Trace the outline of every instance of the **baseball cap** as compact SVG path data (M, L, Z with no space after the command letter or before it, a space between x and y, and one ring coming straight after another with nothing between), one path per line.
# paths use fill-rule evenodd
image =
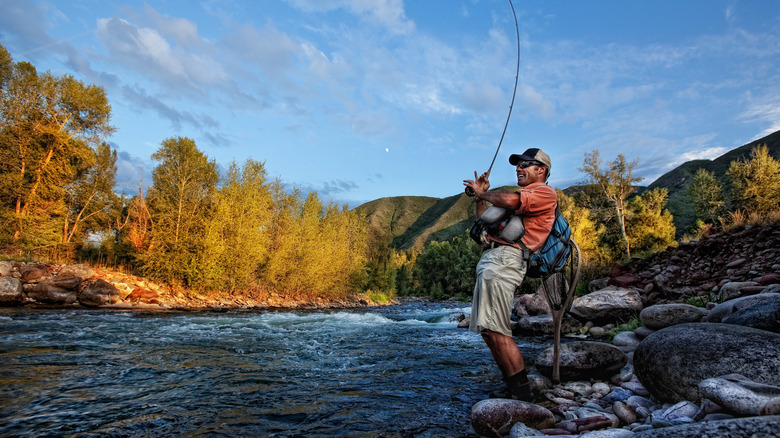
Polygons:
M551 160L548 154L547 154L538 148L529 148L522 154L512 154L509 158L509 163L515 166L522 161L538 161L546 166L548 175L550 171L551 167Z

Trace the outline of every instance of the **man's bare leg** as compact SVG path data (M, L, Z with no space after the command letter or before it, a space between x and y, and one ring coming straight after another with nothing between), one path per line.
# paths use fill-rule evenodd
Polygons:
M500 369L512 395L521 400L531 401L533 397L525 370L523 357L521 351L512 337L488 330L485 330L482 334L484 340L491 352L495 361Z

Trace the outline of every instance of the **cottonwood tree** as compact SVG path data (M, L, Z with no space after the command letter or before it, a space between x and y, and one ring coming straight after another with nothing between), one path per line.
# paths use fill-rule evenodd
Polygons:
M780 203L780 163L770 156L766 145L762 145L752 149L750 159L731 162L727 174L732 183L732 201L736 209L764 214L777 210Z
M606 256L600 246L601 237L604 233L604 227L593 219L590 209L586 207L577 205L574 198L567 195L559 190L558 193L558 203L561 214L568 220L572 233L572 238L577 244L580 250L583 266L589 266L606 261Z
M725 203L722 185L715 177L713 173L704 169L698 169L692 180L689 190L689 195L695 212L698 219L706 223L715 224L724 212Z
M25 62L13 63L4 48L0 52L0 167L0 199L4 228L14 244L41 245L61 241L63 225L61 221L67 210L64 204L66 188L93 158L94 150L102 138L111 134L114 129L109 123L111 109L103 89L97 86L85 84L68 75L57 77L48 72L39 74L33 65Z
M112 216L116 216L115 210L120 200L114 192L115 183L117 154L108 144L102 143L98 148L92 162L79 177L66 187L66 199L67 209L63 222L62 243L67 244L72 242L75 237L81 237L85 231L99 232L110 228Z
M628 221L629 225L628 230L634 252L653 252L663 250L675 242L675 235L676 229L673 223L673 216L665 208L668 197L668 190L664 188L658 188L629 199L628 208L631 212Z
M626 201L630 194L634 192L633 184L642 180L643 178L633 176L633 170L638 164L638 158L628 163L623 155L619 154L615 160L607 164L606 168L603 168L598 149L585 154L583 165L579 170L585 172L589 177L588 182L597 184L604 195L612 204L625 247L627 257L631 258L631 246L626 229Z
M237 290L247 288L255 278L256 272L260 266L266 263L269 255L273 214L272 191L279 181L268 181L267 174L263 163L248 159L241 168L235 162L231 163L224 181L214 197L212 213L206 224L205 241L200 264L202 277L198 283L221 290Z
M189 285L200 278L199 255L203 248L205 226L210 214L214 192L219 179L216 163L200 151L193 140L185 137L177 137L164 140L159 148L151 157L160 163L153 169L153 183L148 192L146 199L154 226L151 233L151 241L146 252L140 255L144 271L149 275L174 283L182 282Z

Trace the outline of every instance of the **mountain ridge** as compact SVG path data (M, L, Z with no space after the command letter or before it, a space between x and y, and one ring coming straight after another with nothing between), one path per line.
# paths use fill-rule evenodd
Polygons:
M400 196L380 198L360 205L354 209L363 213L368 220L372 245L386 245L397 250L412 250L422 251L430 241L447 241L467 230L475 220L472 198L462 193L444 198L420 196ZM688 196L688 187L699 168L711 171L726 189L731 186L725 174L732 160L749 159L752 150L755 146L767 144L770 155L780 160L780 130L768 135L731 150L712 160L694 160L686 162L666 173L647 186L637 187L637 194L657 188L666 188L669 193L667 208L674 217L674 223L678 231L678 235L683 235L694 225L696 220L694 211ZM578 190L581 186L572 186L563 191L567 193ZM516 186L504 186L495 190L516 190Z

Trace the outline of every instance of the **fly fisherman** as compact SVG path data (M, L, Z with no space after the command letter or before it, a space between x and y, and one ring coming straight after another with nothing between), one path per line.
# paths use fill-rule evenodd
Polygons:
M549 155L537 148L532 148L519 155L510 155L509 163L516 166L517 183L521 188L515 192L489 192L489 171L478 177L475 170L475 180L464 180L464 185L474 191L476 202L476 217L484 222L494 222L493 218L482 218L488 209L486 203L505 210L521 218L525 232L516 240L517 236L504 236L498 228L488 226L481 240L484 250L476 268L477 279L474 290L470 326L471 331L481 334L501 372L509 390L498 396L533 402L533 396L525 368L522 354L513 337L510 324L515 289L522 283L526 272L528 253L541 247L553 226L557 201L557 192L546 183L550 173L551 161Z

